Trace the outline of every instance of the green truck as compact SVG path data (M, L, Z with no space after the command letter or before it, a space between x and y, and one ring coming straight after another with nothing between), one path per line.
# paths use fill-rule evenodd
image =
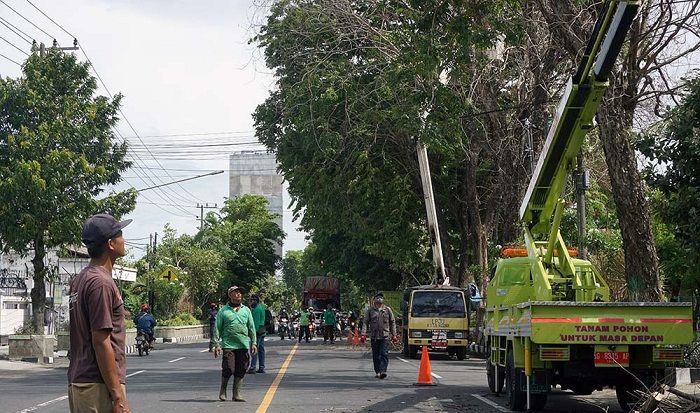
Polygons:
M609 0L605 4L575 75L569 80L520 209L520 218L523 226L525 246L504 248L486 290L487 303L484 329L487 353L486 369L489 389L496 394L506 388L508 405L513 410L540 410L544 408L549 391L556 386L584 395L606 387L614 387L621 407L627 411L635 401L634 391L663 379L666 365L683 359L683 348L694 340L691 303L610 302L609 288L603 277L589 261L577 258L575 251L567 247L559 231L564 204L560 197L566 181L576 164L576 157L587 131L593 127L593 118L608 86L608 78L640 3L634 0L626 1Z

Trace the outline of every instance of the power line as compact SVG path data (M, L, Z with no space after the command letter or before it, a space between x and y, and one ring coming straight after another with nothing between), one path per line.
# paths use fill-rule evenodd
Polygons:
M67 34L75 39L77 37L70 33L64 28L45 13L35 5L29 0L26 0L27 2L44 16Z
M105 83L96 69L89 58L82 44L80 49L89 64L99 80L101 84L107 92L111 99L113 99L113 96L107 87ZM45 17L67 34L75 39L76 37L59 24L35 5L31 1L27 0L30 5L38 11ZM126 117L121 108L118 108L119 112L135 134L138 136L138 134L133 127L129 121ZM173 200L165 191L161 189L162 194L168 199ZM114 128L113 128L117 134L121 137L124 142L127 142L125 138ZM154 184L156 183L146 174L146 177ZM154 160L160 165L158 160L154 156ZM136 157L143 163L137 153ZM0 0L3 4L7 5L4 0ZM177 193L173 192L174 194L182 199ZM74 40L74 44L78 45L77 44L77 40ZM181 209L183 212L188 213L188 211ZM145 183L146 183L143 178L139 178ZM30 22L33 25L38 28L39 27ZM188 191L180 186L183 190ZM50 36L48 33L44 32L45 33ZM24 16L20 16L24 18ZM190 195L195 196L191 194L191 192Z
M23 53L27 56L29 56L29 53L26 52L17 46L12 43L8 40L1 36L0 35L0 39L6 42L7 43L11 46Z
M31 45L32 43L31 38L25 37L20 33L16 29L13 25L4 19L4 18L0 17L0 24L1 24L7 28L20 38L25 41Z
M254 129L249 131L237 131L215 132L191 133L168 134L154 135L143 135L140 137L145 138L172 137L185 137L206 136L221 135L234 134L232 135L239 134L253 134L255 133Z
M21 67L22 65L14 60L2 54L0 54L0 57L2 57L13 63L14 63L19 66Z
M0 3L2 3L16 14L47 36L51 38L51 39L55 39L55 36L53 36L38 26L18 12L13 8L7 4L4 0L0 0Z

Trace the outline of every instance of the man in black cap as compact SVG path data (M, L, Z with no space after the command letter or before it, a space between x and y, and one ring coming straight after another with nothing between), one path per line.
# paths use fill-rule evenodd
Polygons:
M367 336L367 330L370 330L371 345L372 351L375 376L377 378L383 379L387 377L389 339L394 343L397 342L395 318L391 308L383 303L384 296L380 291L374 296L373 303L373 307L368 309L365 313L361 336L361 342L365 343Z
M125 336L124 309L122 297L112 277L112 270L116 259L126 255L125 244L122 231L132 220L118 221L108 214L99 214L91 217L83 224L82 239L91 258L89 265L76 277L70 282L70 348L71 356L68 371L69 395L69 407L71 412L128 413L132 412L126 397L125 380L126 365L125 360Z

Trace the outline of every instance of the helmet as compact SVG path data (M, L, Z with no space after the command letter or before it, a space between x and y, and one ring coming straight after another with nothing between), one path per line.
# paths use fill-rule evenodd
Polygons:
M143 304L142 304L140 308L141 308L141 311L147 312L151 309L150 308L149 304L145 303Z
M313 307L309 307L308 310L308 311L312 312L313 311Z

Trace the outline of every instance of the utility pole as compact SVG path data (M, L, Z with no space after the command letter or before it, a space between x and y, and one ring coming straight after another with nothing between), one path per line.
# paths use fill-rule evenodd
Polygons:
M56 39L53 39L52 48L53 49L65 51L75 51L79 49L77 39L74 39L73 46L69 47L59 47ZM39 51L40 57L44 57L46 52L46 47L42 41L38 46L36 41L33 41L31 52L35 52Z
M574 174L577 211L577 224L579 243L579 255L581 259L586 259L587 255L585 239L586 205L585 195L586 191L589 187L589 171L585 169L584 162L584 155L583 150L580 150L577 157L577 166L576 173Z
M200 215L197 217L200 221L200 232L203 228L204 220L204 209L214 209L218 208L216 203L212 206L211 207L208 203L204 204L200 204L198 203L196 208L200 208Z

